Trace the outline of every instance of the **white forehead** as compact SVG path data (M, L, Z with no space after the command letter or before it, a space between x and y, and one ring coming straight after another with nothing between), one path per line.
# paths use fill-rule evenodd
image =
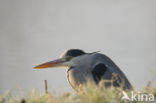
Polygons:
M65 50L59 57L61 58L64 57L66 53L67 53L69 49Z

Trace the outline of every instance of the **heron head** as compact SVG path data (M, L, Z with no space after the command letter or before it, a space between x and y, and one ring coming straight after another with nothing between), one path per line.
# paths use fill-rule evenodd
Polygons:
M71 60L74 58L81 55L86 54L84 51L77 49L71 49L66 51L59 57L61 58L52 61L41 64L33 68L36 69L42 69L46 68L59 67L69 67L69 68L74 65L74 62Z

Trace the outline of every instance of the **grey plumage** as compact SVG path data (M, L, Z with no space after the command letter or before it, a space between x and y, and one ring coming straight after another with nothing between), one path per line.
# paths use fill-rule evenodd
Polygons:
M68 68L67 73L67 77L70 84L76 91L79 91L80 86L88 82L88 80L98 85L101 80L113 81L110 83L111 82L106 82L105 81L104 86L109 87L112 85L115 87L120 87L124 89L131 89L132 87L132 86L124 74L120 69L110 58L103 54L95 52L93 53L85 53L84 51L77 49L71 49L67 51L61 56L61 58L56 60L45 63L35 67L35 69L41 68L56 67L61 66L66 67Z
M102 65L101 64L105 66L106 68L104 75L103 74L100 80L112 80L113 76L113 74L118 74L116 75L116 79L113 83L115 87L123 86L123 89L128 89L132 88L132 87L128 80L124 74L119 68L111 59L104 55L99 53L95 53L91 54L86 54L82 55L77 58L73 58L76 59L72 61L76 62L74 64L67 72L68 77L67 77L69 82L75 90L78 86L87 82L86 80L87 78L92 81L93 81L97 84L101 81L96 81L95 78L98 77L98 72L97 75L93 75L93 70L96 69L101 69L99 68L94 68L98 65ZM110 83L107 83L104 85L108 87L112 85ZM102 72L100 71L99 71L100 73Z

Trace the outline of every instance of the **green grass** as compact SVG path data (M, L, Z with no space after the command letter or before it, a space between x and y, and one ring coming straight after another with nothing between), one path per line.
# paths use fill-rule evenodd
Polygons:
M121 97L123 96L121 88L113 88L115 87L106 88L102 86L96 87L98 86L93 85L90 83L89 83L81 89L84 91L82 93L66 92L63 93L58 95L58 94L49 93L47 94L44 93L42 94L34 90L33 90L29 93L23 96L19 95L12 95L12 93L10 92L8 92L0 97L0 103L147 103L145 102L138 102L134 101L134 102L125 101L121 101ZM142 91L146 92L147 93L152 93L156 98L156 88L149 87L145 87ZM154 102L146 102L149 103L156 103L156 101ZM126 93L130 93L130 91L126 91ZM132 91L136 91L138 90L134 90Z

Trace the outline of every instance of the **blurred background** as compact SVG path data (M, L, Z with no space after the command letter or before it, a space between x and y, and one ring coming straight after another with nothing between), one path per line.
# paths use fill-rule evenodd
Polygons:
M72 48L78 48L88 52L100 51L110 57L121 69L126 75L135 88L143 88L156 74L156 10L156 1L154 0L105 0L0 0L0 94L9 89L15 89L30 90L33 88L37 88L42 92L44 88L44 79L48 80L49 91L55 92L72 91L72 90L66 79L66 69L61 68L55 69L33 70L33 67L39 64L58 58L63 51Z

